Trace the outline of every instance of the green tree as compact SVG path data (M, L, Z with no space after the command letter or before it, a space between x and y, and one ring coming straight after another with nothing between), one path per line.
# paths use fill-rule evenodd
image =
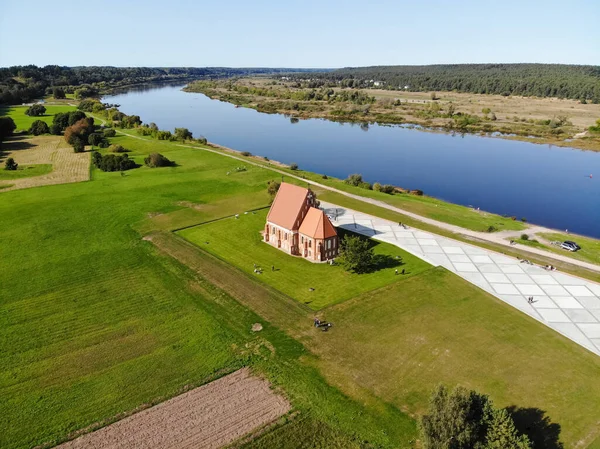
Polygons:
M273 200L277 193L280 187L280 182L276 181L270 181L268 184L267 190L272 200Z
M508 413L506 409L494 409L489 405L485 418L487 425L486 439L484 449L530 449L532 446L526 435L519 435L512 418Z
M12 171L17 170L18 166L18 165L12 157L10 157L6 160L4 169L7 170Z
M64 89L60 87L54 87L52 91L53 93L53 97L56 99L62 99L66 98L66 95Z
M16 125L14 121L11 117L0 117L0 141L4 140L4 139L12 134L16 128Z
M179 140L184 141L193 138L192 133L186 128L175 128L175 133L174 133L176 140Z
M88 142L92 147L100 145L100 144L104 139L103 135L99 133L91 133L88 137Z
M358 186L363 183L363 179L361 174L350 174L344 182L349 185Z
M430 398L427 414L422 417L420 425L424 449L473 449L478 442L482 442L485 434L484 416L488 401L488 397L469 390L459 387L451 392L443 385L439 385L433 392Z
M41 104L35 104L27 108L25 112L26 115L31 116L41 116L45 114L46 110L46 108Z
M360 237L346 234L342 240L340 246L340 256L338 260L346 270L355 272L356 273L363 273L368 271L373 267L374 257L373 249L369 241Z
M295 171L299 169L299 167L297 163L291 163L290 166L290 170L294 170Z
M42 134L46 134L50 132L48 125L43 121L41 120L35 120L32 124L28 131L30 135L31 134L37 136Z

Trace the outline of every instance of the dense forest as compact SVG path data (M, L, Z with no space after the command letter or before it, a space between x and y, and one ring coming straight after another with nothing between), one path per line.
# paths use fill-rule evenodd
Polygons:
M55 65L40 67L34 65L0 68L0 104L19 104L29 102L57 90L64 93L75 93L79 90L79 98L97 95L109 89L141 83L199 79L212 79L236 76L261 75L306 72L314 71L314 69L268 68L235 68L213 67L201 68L179 67L174 68L120 67L63 67Z
M350 68L345 68L317 74L296 74L290 77L306 87L332 87L336 86L362 88L375 87L394 90L423 91L453 91L483 94L493 94L567 98L600 103L600 66L567 65L553 64L462 64L456 65L402 66L381 66Z

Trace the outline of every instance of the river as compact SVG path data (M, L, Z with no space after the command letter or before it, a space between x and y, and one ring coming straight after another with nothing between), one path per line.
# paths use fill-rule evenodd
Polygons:
M139 115L145 123L155 122L161 129L172 130L176 127L187 127L195 137L203 136L212 142L286 163L297 163L301 169L343 178L352 173L361 173L366 181L423 190L425 194L458 204L468 205L499 214L526 218L529 222L600 238L600 153L489 137L429 132L397 126L344 124L319 119L301 120L295 123L281 114L266 114L210 99L202 94L182 92L180 85L136 89L103 98L105 102L121 104L120 109L123 113Z

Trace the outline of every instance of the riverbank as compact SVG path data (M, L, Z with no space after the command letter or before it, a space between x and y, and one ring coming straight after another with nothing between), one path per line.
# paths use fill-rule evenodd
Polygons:
M504 97L497 95L464 94L453 92L432 93L422 92L405 92L375 89L312 89L297 87L292 83L270 78L244 78L236 80L196 81L185 87L183 91L202 93L208 97L266 113L278 113L290 116L290 120L320 118L338 122L360 123L363 127L373 123L395 125L404 124L420 126L428 130L440 130L453 133L465 133L596 151L600 151L600 137L589 133L587 129L600 115L600 105L580 104L576 101L545 98Z

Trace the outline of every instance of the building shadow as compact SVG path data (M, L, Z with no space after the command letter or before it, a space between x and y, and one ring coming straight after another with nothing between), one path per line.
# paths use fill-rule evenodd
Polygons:
M561 426L557 423L553 423L543 410L536 408L520 408L513 405L506 409L513 419L515 426L520 433L527 435L532 443L534 448L539 449L564 449L563 445L560 441Z

